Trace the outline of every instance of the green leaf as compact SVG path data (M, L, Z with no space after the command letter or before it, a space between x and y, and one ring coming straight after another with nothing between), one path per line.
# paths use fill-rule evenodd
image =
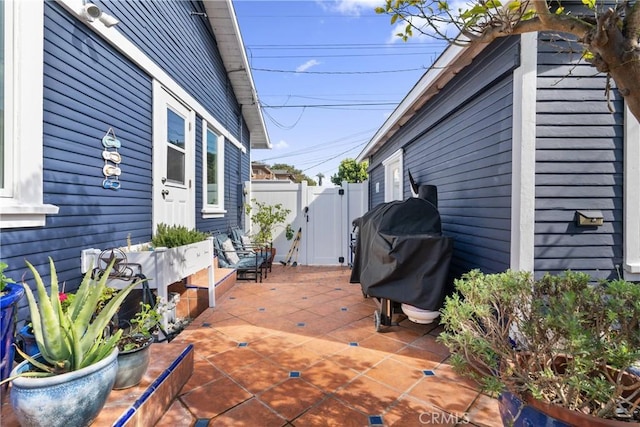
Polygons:
M595 9L596 1L597 0L582 0L582 3L592 10Z
M518 10L521 6L522 5L520 1L515 1L508 3L508 5L507 6L510 11Z
M102 310L91 324L82 338L82 346L83 350L89 349L94 341L100 337L101 337L105 329L118 310L123 301L138 283L134 280L132 283L118 292L114 298L112 298ZM108 268L100 282L103 287L108 277Z
M44 357L49 363L54 364L59 361L67 359L70 355L63 345L63 338L61 334L59 314L53 307L50 299L40 275L33 265L27 261L26 264L33 274L36 283L38 298L37 305L30 290L29 286L23 283L23 286L28 289L27 296L29 302L32 324L37 343ZM50 257L50 264L52 271L52 279L55 275L55 267Z
M438 10L441 11L448 11L449 9L449 5L445 0L442 0L438 1Z

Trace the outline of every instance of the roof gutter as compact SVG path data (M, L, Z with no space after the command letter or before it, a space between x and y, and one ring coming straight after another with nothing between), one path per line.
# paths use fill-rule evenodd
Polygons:
M250 143L252 149L268 149L272 148L267 131L247 56L233 5L231 0L203 0L204 7L210 24L213 30L223 62L235 94L241 106L241 112L250 133Z

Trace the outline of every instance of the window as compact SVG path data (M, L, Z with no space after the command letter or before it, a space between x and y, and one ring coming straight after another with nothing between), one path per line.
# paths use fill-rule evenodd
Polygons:
M1 90L0 153L0 228L10 228L44 226L46 215L58 213L58 207L43 204L43 68L44 2L23 2L0 0L2 41L2 51L0 75Z
M203 152L205 156L203 171L203 192L204 196L203 207L203 217L206 218L218 217L225 213L224 206L224 200L223 185L224 179L223 156L224 138L218 133L203 119Z
M172 183L184 185L186 181L185 174L185 137L185 125L186 121L184 117L175 112L171 108L167 108L167 167L166 176L168 181Z
M398 150L383 162L385 170L385 202L389 202L395 200L403 200L403 173L402 150Z

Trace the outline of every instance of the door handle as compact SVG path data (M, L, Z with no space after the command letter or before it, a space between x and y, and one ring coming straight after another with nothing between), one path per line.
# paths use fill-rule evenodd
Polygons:
M163 197L164 197L169 194L169 190L165 189L161 191L161 193Z

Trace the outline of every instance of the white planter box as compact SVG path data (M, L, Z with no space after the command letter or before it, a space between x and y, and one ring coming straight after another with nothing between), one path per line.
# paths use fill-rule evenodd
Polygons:
M126 254L127 264L133 268L136 274L138 264L142 273L148 280L149 287L157 290L157 296L165 301L169 301L168 286L189 276L203 269L208 269L208 287L209 307L215 307L215 285L213 269L213 237L204 241L174 248L157 248L152 251L135 251L142 248L140 244L130 249L124 248L118 248ZM84 273L93 267L97 266L99 257L103 250L93 248L82 250L81 262L82 272ZM108 286L120 289L128 285L131 281L114 278L108 281ZM164 327L166 328L169 318L169 314L165 312Z

